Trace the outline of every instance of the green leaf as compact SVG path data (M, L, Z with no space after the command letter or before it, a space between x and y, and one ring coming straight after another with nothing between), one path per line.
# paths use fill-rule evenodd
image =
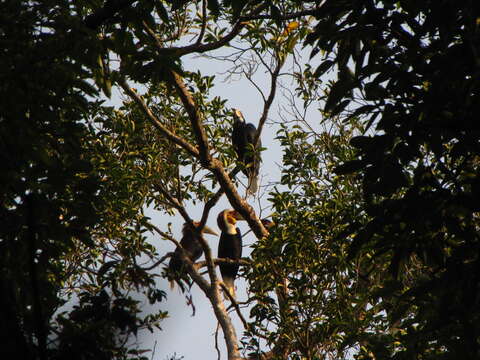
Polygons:
M215 17L217 17L220 13L220 5L218 1L219 0L208 0L207 2L207 6L211 14Z
M321 65L318 66L314 73L315 78L316 77L320 77L327 71L335 64L335 61L331 60L324 60Z
M387 90L383 87L379 85L376 83L369 83L364 86L367 101L368 100L374 100L383 99L387 98L388 94Z
M118 261L114 260L110 261L108 261L104 263L101 267L98 272L98 276L99 278L103 278L106 273L113 267L117 264L118 264Z
M325 106L325 111L328 112L332 111L341 101L342 99L350 94L352 89L352 83L348 80L339 80L331 87Z

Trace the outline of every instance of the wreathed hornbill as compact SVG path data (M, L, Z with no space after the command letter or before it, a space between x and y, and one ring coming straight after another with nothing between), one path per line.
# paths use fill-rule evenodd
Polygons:
M236 210L228 209L221 211L217 218L217 223L221 231L221 233L218 250L218 258L225 258L235 260L239 260L242 255L242 238L240 230L236 226L237 220L243 220L243 218ZM219 266L223 281L231 296L235 299L234 281L238 272L239 264L220 264Z
M246 123L242 113L238 109L234 109L234 121L232 133L232 143L238 158L243 163L245 167L243 171L246 176L247 176L248 180L247 192L253 194L257 192L258 186L258 176L261 162L261 158L259 150L262 146L259 138L255 147L254 141L256 132L256 129L254 125L250 123Z
M205 225L199 234L186 223L185 223L182 230L183 235L180 243L189 259L194 262L200 258L203 253L203 249L200 242L199 236L205 233L206 234L219 235L213 230ZM180 248L176 248L169 262L169 277L171 289L173 289L175 280L178 283L183 293L184 287L180 280L185 277L185 273L184 264L181 258L181 252ZM200 223L198 222L193 222L193 225L197 228Z

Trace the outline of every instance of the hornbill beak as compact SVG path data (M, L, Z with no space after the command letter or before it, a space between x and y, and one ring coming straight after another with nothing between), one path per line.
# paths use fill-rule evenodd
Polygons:
M243 115L241 111L237 109L233 109L234 111L234 116L239 120L244 121L244 119Z
M234 210L231 214L236 220L245 220L243 216L238 212Z
M212 229L206 225L205 225L202 230L202 233L214 235L218 236L219 234Z

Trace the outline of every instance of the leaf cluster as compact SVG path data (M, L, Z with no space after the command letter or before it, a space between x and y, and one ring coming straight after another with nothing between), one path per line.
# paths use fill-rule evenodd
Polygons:
M478 318L478 280L474 268L479 264L478 205L478 128L476 119L479 101L478 62L479 6L470 2L356 1L327 1L319 12L315 29L306 39L314 48L313 56L321 51L327 56L316 72L317 77L335 67L338 72L338 80L333 83L325 103L325 111L332 115L340 113L347 119L358 116L369 131L351 140L351 145L357 149L357 157L335 168L338 174L358 173L361 177L366 212L372 218L367 224L351 226L356 235L350 251L352 257L373 249L375 262L384 257L389 262L386 277L406 286L397 295L389 294L393 313L413 311L411 319L403 318L400 325L406 333L400 337L404 348L396 352L396 359L412 353L412 346L427 359L442 353L473 357L477 350L478 328L475 324ZM469 350L461 350L462 344L472 344Z
M354 177L340 178L331 171L335 163L351 159L355 153L348 142L352 134L340 127L338 134L314 133L297 125L290 128L283 125L277 136L284 148L282 185L288 186L289 190L282 191L278 189L270 194L275 213L273 219L276 225L270 230L270 236L257 242L252 253L253 264L248 276L251 291L257 303L251 310L252 317L250 350L258 352L257 339L265 339L270 346L277 351L279 347L295 358L319 358L331 356L338 358L347 358L363 330L371 324L369 316L378 315L378 311L369 310L364 305L376 303L358 277L358 265L349 261L347 249L353 240L347 236L347 225L341 221L346 218L355 218L360 224L368 219L362 211L358 181Z

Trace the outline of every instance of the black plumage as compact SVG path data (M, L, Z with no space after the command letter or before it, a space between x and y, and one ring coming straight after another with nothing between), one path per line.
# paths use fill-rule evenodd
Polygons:
M245 167L243 170L248 179L247 193L253 194L257 192L258 186L258 176L261 162L261 158L259 150L262 146L260 138L256 146L254 144L256 132L256 127L250 123L246 123L242 113L238 110L234 109L234 121L232 133L232 144L237 154L238 160L242 162Z
M223 211L218 215L217 222L221 232L218 250L218 258L223 258L235 260L239 260L242 255L242 238L240 230L236 225L236 220L244 220L239 213L230 209L228 209ZM239 264L220 264L219 266L223 281L231 296L235 298L234 281L238 273L239 268Z
M204 226L200 234L196 233L187 223L183 225L182 233L183 235L180 243L186 253L186 255L193 263L203 255L203 249L198 237L205 233L219 236L217 233L207 226ZM180 248L176 248L170 260L168 269L171 288L174 288L174 282L178 283L183 292L184 289L181 279L186 280L186 274L183 261L182 261ZM198 228L199 222L193 222L194 226Z

